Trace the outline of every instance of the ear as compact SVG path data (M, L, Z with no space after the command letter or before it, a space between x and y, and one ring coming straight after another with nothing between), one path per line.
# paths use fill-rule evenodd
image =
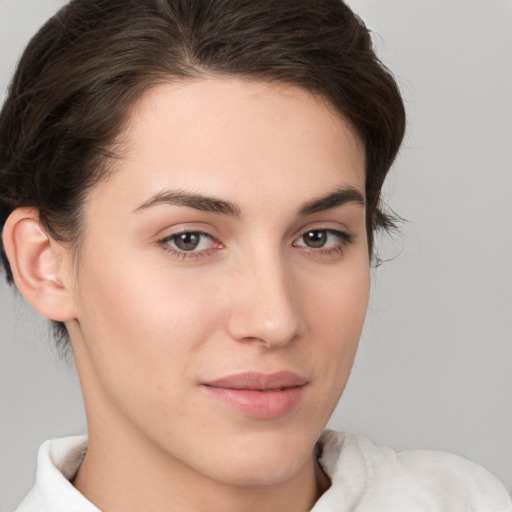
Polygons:
M65 322L75 318L72 287L73 279L71 249L53 240L46 232L39 220L39 211L34 208L18 208L11 213L4 226L3 233L3 246L11 267L16 286L25 299L42 315L52 320Z

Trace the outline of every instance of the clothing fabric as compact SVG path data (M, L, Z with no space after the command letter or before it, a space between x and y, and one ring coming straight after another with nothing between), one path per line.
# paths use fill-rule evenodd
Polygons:
M512 503L509 495L501 483L485 469L460 457L442 452L418 450L398 453L389 448L377 447L365 436L325 431L319 441L319 463L332 482L331 486L316 503L311 512L512 512ZM38 457L38 468L35 486L15 512L102 512L81 494L70 483L79 468L87 449L87 437L81 436L48 441L41 446Z

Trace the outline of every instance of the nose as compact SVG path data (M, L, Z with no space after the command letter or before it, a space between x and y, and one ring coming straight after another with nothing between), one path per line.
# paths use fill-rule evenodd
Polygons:
M228 322L228 330L231 337L238 341L259 343L269 348L281 348L290 342L298 335L301 328L300 304L298 294L294 293L295 283L291 272L283 263L278 256L272 257L267 255L260 257L254 257L250 265L245 261L242 269L233 276L230 294L231 298Z

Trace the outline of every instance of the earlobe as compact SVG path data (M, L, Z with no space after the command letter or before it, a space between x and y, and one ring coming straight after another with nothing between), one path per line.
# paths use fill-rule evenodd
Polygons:
M38 210L34 208L18 208L12 212L7 220L3 230L3 242L6 255L10 264L16 286L25 299L40 313L51 320L65 322L74 318L74 313L72 291L72 280L69 249L58 243L48 235L39 220Z

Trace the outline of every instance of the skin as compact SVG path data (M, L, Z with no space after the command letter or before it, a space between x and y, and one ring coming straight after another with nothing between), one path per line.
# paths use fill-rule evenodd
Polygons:
M364 148L352 128L322 100L297 87L227 78L209 78L185 83L160 85L145 94L132 111L119 145L120 155L111 178L94 186L86 198L79 267L72 270L72 251L61 249L58 279L67 286L70 312L66 321L82 385L89 426L90 449L73 484L105 512L141 510L220 511L309 510L330 482L315 466L313 449L342 393L352 366L368 302L369 266L364 204L353 199L329 208L324 205L304 213L304 206L340 190L356 190L364 198ZM275 419L252 418L206 394L201 383L246 371L271 372L290 370L308 380L297 406ZM216 198L232 205L235 212L212 212L175 202L176 192ZM177 248L176 233L203 231L198 248L187 252ZM323 246L310 247L310 232L326 239ZM171 202L162 200L162 191L170 191Z

